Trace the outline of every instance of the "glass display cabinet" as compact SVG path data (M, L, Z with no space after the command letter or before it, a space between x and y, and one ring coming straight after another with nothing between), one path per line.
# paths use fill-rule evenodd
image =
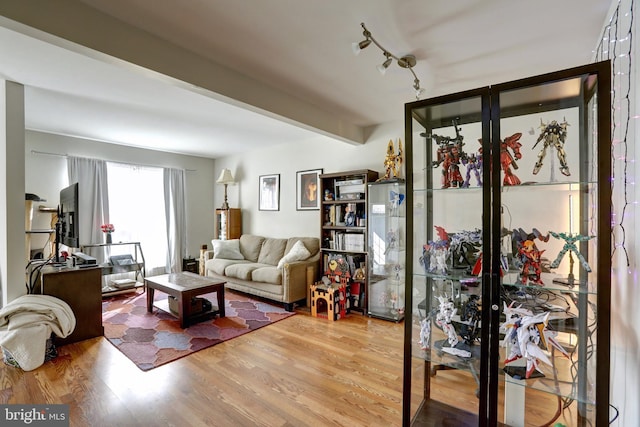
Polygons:
M369 260L367 271L368 277L368 315L394 321L401 321L404 317L405 263L405 214L406 210L404 201L406 196L405 183L403 179L391 179L368 184L368 236L367 240L368 244Z
M464 92L405 104L407 197L405 345L404 370L403 425L428 425L434 418L447 425L530 425L603 426L609 423L609 386L611 210L610 65L608 61Z

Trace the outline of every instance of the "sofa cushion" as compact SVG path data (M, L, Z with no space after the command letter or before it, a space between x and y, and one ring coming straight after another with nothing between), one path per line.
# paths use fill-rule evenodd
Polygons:
M258 262L258 259L263 242L265 238L261 236L251 235L241 235L240 240L240 250L244 257L246 259L252 262Z
M210 270L219 275L224 275L226 268L230 265L235 265L244 263L249 264L250 262L246 260L239 260L217 259L214 258L206 261L205 266L206 270Z
M285 265L283 264L291 262L305 260L311 256L310 252L305 246L301 240L298 240L278 263L276 268L281 269Z
M285 246L286 248L287 239L271 238L265 238L258 258L258 263L271 265L276 266L281 258L284 256Z
M221 258L222 259L237 260L241 260L245 259L241 252L240 253L239 239L227 240L219 240L213 239L212 243L214 254L215 259Z
M282 282L282 270L280 270L274 266L265 266L253 270L251 276L251 280L255 282L259 282L280 285Z
M320 247L320 242L318 238L314 237L293 237L288 239L287 244L285 250L285 254L289 253L291 249L296 243L296 242L301 241L304 245L310 252L311 256L315 255L319 251Z
M237 279L251 281L252 279L252 272L257 269L265 267L265 264L253 263L236 263L227 266L224 271L224 275L230 278L235 278Z

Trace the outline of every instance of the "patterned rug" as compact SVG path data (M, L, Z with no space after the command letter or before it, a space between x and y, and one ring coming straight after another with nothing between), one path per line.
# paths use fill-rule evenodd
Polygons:
M181 329L177 318L154 307L153 313L146 313L146 294L126 294L103 299L102 305L104 334L107 339L142 370L146 371L181 358L190 354L242 335L294 315L279 307L236 293L225 290L225 317L212 319L192 325L185 329ZM155 300L166 299L168 295L156 290ZM216 299L214 293L204 297L215 303Z

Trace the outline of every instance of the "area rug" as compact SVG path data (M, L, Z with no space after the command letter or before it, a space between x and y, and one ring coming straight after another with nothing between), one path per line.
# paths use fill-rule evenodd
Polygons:
M104 335L109 341L142 370L146 371L176 360L198 351L237 337L282 320L295 314L277 306L236 293L225 291L225 317L208 320L194 324L185 329L181 329L177 318L154 307L153 313L146 313L146 294L134 294L120 295L104 299L102 305ZM166 299L168 295L155 290L155 300ZM214 293L204 296L215 303L216 299Z

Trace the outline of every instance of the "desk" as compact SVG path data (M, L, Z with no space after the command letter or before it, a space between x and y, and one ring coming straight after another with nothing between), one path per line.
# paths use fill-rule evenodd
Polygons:
M65 338L56 338L56 345L63 345L103 335L102 314L101 269L97 267L89 268L45 267L42 272L41 287L41 294L53 296L66 302L72 310L76 319L76 327L72 334Z

